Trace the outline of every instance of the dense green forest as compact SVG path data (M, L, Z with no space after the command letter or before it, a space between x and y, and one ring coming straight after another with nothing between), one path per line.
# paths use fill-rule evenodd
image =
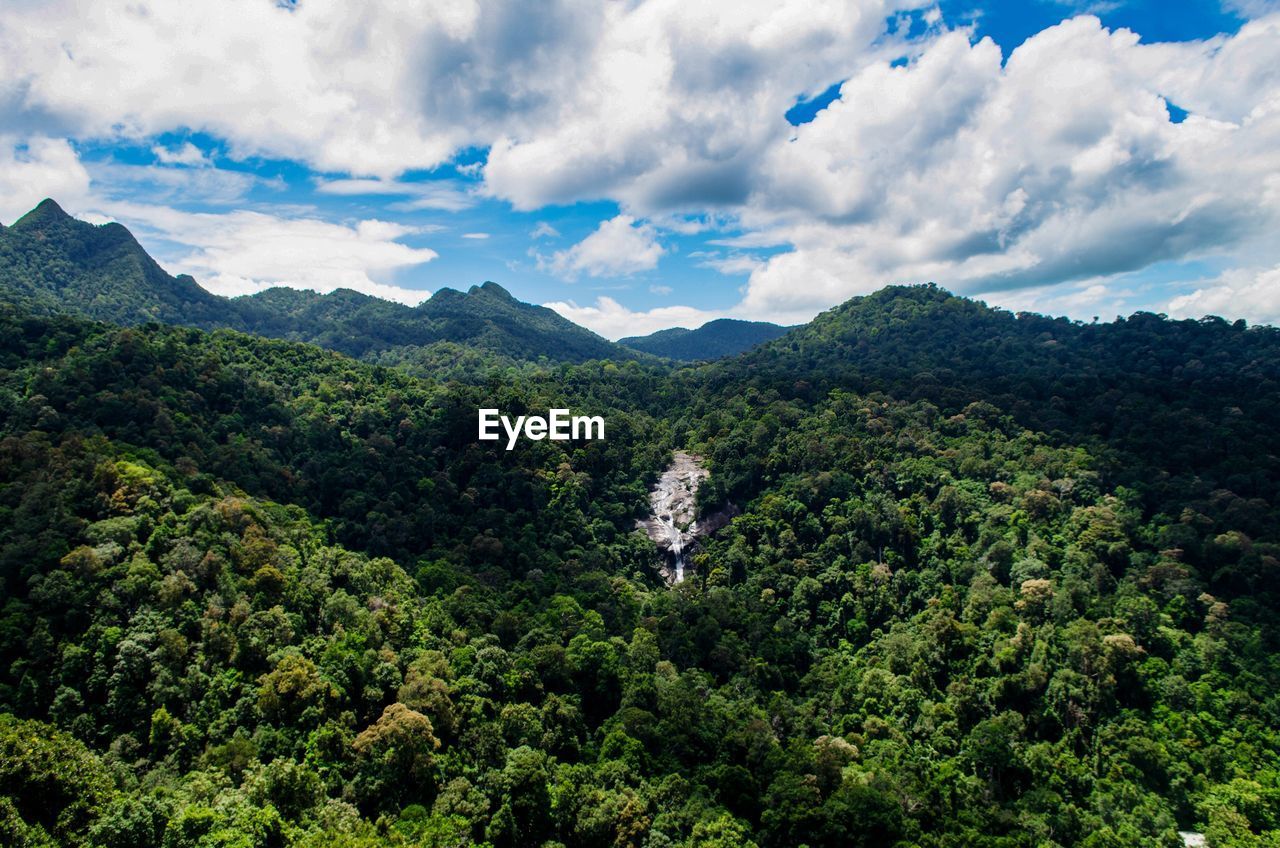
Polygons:
M0 309L0 842L34 846L734 846L1181 846L1180 829L1205 833L1210 846L1280 846L1280 455L1280 331L1213 319L1174 322L1150 313L1093 325L997 311L930 286L860 297L743 356L691 367L648 361L533 362L453 341L361 361L307 344L155 324L119 328L20 304ZM690 580L666 587L653 545L634 529L651 483L676 448L703 455L712 476L699 493L708 509L732 501L742 513L695 554ZM561 405L607 417L605 442L525 442L512 451L474 439L479 405L519 414Z

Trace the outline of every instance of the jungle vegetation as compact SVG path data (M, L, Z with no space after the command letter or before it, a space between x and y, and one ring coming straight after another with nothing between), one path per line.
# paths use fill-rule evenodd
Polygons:
M12 302L0 316L0 843L27 846L719 846L1181 846L1180 829L1204 832L1211 846L1280 846L1280 457L1280 331L1213 319L1177 322L1149 313L1095 325L1008 313L928 287L894 287L854 301L739 357L689 367L649 360L533 361L462 344L365 361L305 343L151 322L124 327ZM635 528L650 484L677 447L703 455L712 475L700 494L708 508L732 500L743 512L696 554L691 579L670 588L657 578L655 549ZM519 413L557 406L608 418L607 441L523 442L513 451L475 440L475 409L483 404Z

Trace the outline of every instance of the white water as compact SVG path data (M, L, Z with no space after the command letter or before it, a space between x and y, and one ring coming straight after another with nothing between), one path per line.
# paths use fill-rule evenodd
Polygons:
M701 466L699 458L683 451L674 453L672 464L663 473L650 494L652 517L641 523L651 540L670 556L674 567L674 574L670 577L672 583L683 581L687 563L685 551L698 532L696 518L696 493L700 483L709 473Z

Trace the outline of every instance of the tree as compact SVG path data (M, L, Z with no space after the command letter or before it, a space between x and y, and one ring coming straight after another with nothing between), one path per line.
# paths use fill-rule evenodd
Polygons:
M357 755L355 789L364 806L370 809L396 810L408 803L430 800L435 795L432 770L435 752L440 746L428 717L397 702L386 707L378 721L361 732L354 740L353 747Z

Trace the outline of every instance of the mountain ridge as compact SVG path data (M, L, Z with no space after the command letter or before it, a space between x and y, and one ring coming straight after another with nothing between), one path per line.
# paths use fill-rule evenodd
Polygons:
M685 361L711 360L742 353L756 346L780 337L793 328L772 323L723 318L710 321L695 329L680 327L666 329L644 336L628 337L617 340L619 345L667 358Z
M161 268L122 224L94 225L71 217L53 199L46 199L12 225L0 231L0 285L42 310L64 311L69 305L75 313L115 323L143 323L154 320L170 323L213 324L222 299L200 287L190 275L171 276Z
M53 199L46 199L9 227L0 227L0 292L36 312L70 314L127 326L156 321L205 329L233 329L274 338L311 342L363 359L399 348L424 348L442 342L464 343L514 359L579 362L594 359L632 360L642 355L613 343L544 307L520 301L491 280L463 291L443 287L415 308L344 288L325 293L279 286L231 299L206 291L190 275L170 275L153 259L125 226L115 223L96 225L71 217Z

